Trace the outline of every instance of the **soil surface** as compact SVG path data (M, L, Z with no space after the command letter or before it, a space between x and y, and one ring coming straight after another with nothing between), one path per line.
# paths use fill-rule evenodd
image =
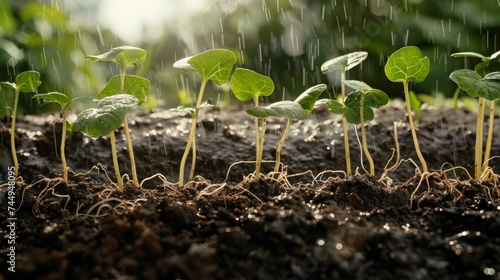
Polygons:
M491 172L478 184L469 178L473 171L476 116L466 111L447 109L424 111L418 123L418 140L431 172L422 176L404 111L393 107L376 110L376 119L367 125L370 152L375 162L376 177L367 176L361 164L360 148L352 125L349 131L353 167L358 173L346 177L341 119L324 110L318 110L305 121L294 122L282 152L282 161L286 166L284 173L264 176L258 180L250 174L254 171L253 120L240 108L204 111L198 126L196 177L182 188L177 185L179 164L185 146L190 121L188 117L166 111L140 112L129 116L139 177L145 181L141 190L127 183L124 193L117 192L110 180L115 181L108 138L93 139L76 132L68 136L66 150L68 165L71 169L69 185L62 181L60 159L57 146L60 142L61 126L53 116L18 118L16 142L20 164L20 177L12 194L4 183L0 189L0 246L1 279L379 279L500 279L500 182L496 173L500 160L494 157L490 162ZM283 132L285 121L270 118L265 141L263 173L272 172L275 148ZM0 120L0 182L6 182L10 160L10 122ZM122 174L130 174L130 164L123 133L120 129L117 139ZM384 169L396 146L396 138L399 145L401 164L384 175ZM495 136L491 155L500 155L500 138ZM17 212L6 211L12 198ZM7 262L15 258L15 273L6 269L14 264ZM495 126L500 128L500 119L495 119ZM186 177L190 167L188 158ZM387 166L397 163L395 158Z

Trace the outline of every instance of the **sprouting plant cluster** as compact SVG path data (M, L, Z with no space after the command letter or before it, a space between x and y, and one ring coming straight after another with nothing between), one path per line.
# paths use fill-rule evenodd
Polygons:
M261 98L272 94L274 90L273 80L252 70L241 68L232 69L236 63L236 57L233 52L225 49L213 49L175 62L173 66L184 71L197 73L201 78L201 84L194 108L176 108L177 111L187 112L193 117L184 153L181 159L179 173L179 186L185 185L185 168L187 159L191 153L191 167L188 180L194 179L196 160L196 126L200 110L209 105L203 102L203 95L207 84L211 81L218 85L224 85L228 83L235 97L241 101L253 100L253 106L245 111L254 118L255 134L255 171L252 178L259 181L267 121L269 117L286 119L286 124L283 135L276 148L274 175L283 171L281 160L281 151L293 120L304 120L317 106L326 106L332 113L341 115L342 119L347 175L352 175L347 124L359 125L361 132L361 142L363 153L369 165L368 174L375 176L375 166L368 147L365 127L375 116L373 109L379 108L390 102L387 94L361 81L346 79L346 72L361 63L369 54L362 51L344 55L325 62L321 67L323 73L341 71L341 90L338 98L328 99L317 99L328 87L324 84L313 85L294 100L284 100L263 106L259 104ZM143 63L147 52L139 48L124 46L115 48L101 55L89 55L88 59L93 62L111 62L118 65L120 72L109 80L108 84L97 94L98 99L92 99L96 106L79 113L74 123L69 123L66 117L66 112L75 101L89 102L88 98L73 98L69 95L57 92L33 95L37 98L60 104L63 127L60 148L63 181L68 182L68 168L65 157L65 141L67 128L83 132L94 137L109 135L118 190L123 191L124 183L118 164L115 142L115 131L123 124L131 166L132 184L137 187L141 186L137 175L132 142L129 131L127 113L145 102L150 90L150 81L142 77L127 74L127 68ZM493 129L494 103L500 96L500 51L488 57L475 53L456 53L453 57L478 57L483 60L472 70L464 69L453 72L450 77L459 87L473 97L479 97L479 102L475 154L475 180L479 180L486 169L490 154ZM428 173L428 167L419 146L412 112L409 82L418 83L424 81L430 70L429 58L423 57L419 47L409 46L398 50L390 56L384 68L386 76L390 81L402 83L409 123L416 153L421 164L423 174ZM34 70L18 74L14 82L1 82L4 87L12 88L15 92L14 105L12 109L11 136L11 147L16 176L18 176L18 164L14 136L18 96L20 92L35 92L40 83L40 74ZM490 101L490 117L486 150L483 157L482 132L485 99ZM345 87L352 89L348 94Z

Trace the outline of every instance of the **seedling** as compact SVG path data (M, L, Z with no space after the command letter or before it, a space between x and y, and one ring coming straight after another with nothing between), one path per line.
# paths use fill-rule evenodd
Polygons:
M268 96L272 94L274 90L274 82L268 77L260 74L254 71L242 68L237 68L233 74L231 80L231 88L236 97L241 101L247 101L245 100L253 99L255 107L259 107L259 98L262 96ZM254 116L255 134L256 160L256 167L255 174L257 181L260 176L260 168L262 157L262 153L264 137L266 126L266 119L263 118L260 135L259 132L259 118Z
M18 176L19 166L17 156L15 142L15 130L18 101L20 92L25 93L35 92L38 87L41 83L40 78L40 73L36 71L26 71L17 75L15 79L15 83L7 82L1 82L1 85L8 87L14 90L15 92L13 109L12 110L11 133L11 151L13 159L14 166L15 178L19 177Z
M473 92L465 91L474 98L473 94L479 96L478 109L478 117L476 127L475 165L475 180L478 181L485 168L487 168L491 150L494 125L494 110L496 97L494 92L488 99L482 89L481 91L475 93L472 88L481 86L482 82L480 82L475 85L470 85L470 82L475 83L473 82L479 78L475 75L472 75L469 71L463 72L457 72L462 70L457 70L450 75L450 77L454 82L458 84L460 89L464 90L468 88ZM474 69L477 74L484 79L491 80L486 83L495 83L495 73L500 73L495 71L500 70L500 51L488 57L472 52L462 52L452 54L452 57L474 57L482 59L482 62L477 64ZM488 133L484 157L484 162L482 158L482 144L483 130L485 99L491 100L490 101L488 129ZM473 79L468 83L460 80L463 75L470 76L468 79Z
M133 108L138 105L139 101L136 97L128 94L118 94L98 100L96 108L93 108L82 111L77 117L77 119L73 125L73 130L77 131L81 131L91 136L95 137L104 136L109 134L110 138L114 168L117 181L117 187L120 192L123 192L123 182L118 163L114 131L123 123L127 113Z
M427 164L420 150L414 125L410 101L409 88L408 89L409 82L414 82L421 83L427 76L430 69L430 62L428 57L422 57L422 54L419 48L414 46L406 46L393 53L389 58L384 68L385 74L390 81L403 83L407 113L416 153L422 165L424 174L428 172Z
M189 114L192 119L194 116L195 108L189 107L179 106L176 108L170 109L169 111L180 113L185 113ZM189 178L194 178L194 174L196 161L196 157L192 156L192 161L190 173ZM191 153L196 156L196 140L197 139L193 138L193 141L191 149L192 149ZM211 107L215 107L214 105L210 104L207 102L203 102L200 106L200 110L204 108Z
M310 88L303 92L300 96L296 98L294 102L300 104L308 116L313 110L318 96L328 87L324 84L320 84ZM294 118L288 118L286 126L282 137L277 147L276 152L276 161L274 169L274 172L277 173L279 169L280 164L281 150L283 146L287 136L289 132L290 127Z
M52 102L56 103L60 105L61 109L60 113L62 117L62 125L63 123L62 131L60 149L61 159L63 171L63 179L65 183L68 183L68 169L66 161L65 152L65 144L67 128L67 121L66 116L69 106L75 102L80 100L87 99L86 97L82 97L71 99L66 95L62 93L56 92L51 92L49 93L41 94L37 94L32 97L35 98L42 99L46 102Z
M460 88L468 93L472 97L479 97L478 108L478 113L476 127L475 160L474 167L475 175L474 177L476 181L479 180L483 170L482 151L482 146L484 114L485 101L486 99L493 101L500 98L500 72L496 72L488 73L483 77L475 71L467 69L462 69L452 72L450 75L450 79L454 81Z
M300 103L292 101L281 101L269 105L264 107L262 106L258 106L247 109L246 112L258 120L260 117L262 120L261 131L260 135L258 151L258 155L257 162L259 162L259 166L256 166L256 179L259 180L259 170L257 170L257 167L260 167L260 163L262 159L266 126L267 118L270 117L286 118L289 120L297 119L295 120L302 120L307 118L308 114L305 110Z
M145 59L147 52L143 49L127 46L114 48L103 54L94 56L89 54L87 58L93 62L100 61L106 61L118 63L120 69L120 73L112 78L110 80L107 85L97 96L100 98L117 94L129 94L137 97L139 106L146 101L150 88L150 84L149 80L137 76L127 75L126 73L127 67L134 65L140 65ZM132 142L127 117L125 117L123 122L127 145L127 148L129 152L133 182L136 187L139 187L139 183L137 174Z
M330 60L322 64L321 69L323 73L326 73L341 70L341 82L345 80L346 78L346 72L359 64L368 57L368 52L360 51L362 52L355 52L344 55ZM352 173L351 169L350 154L349 143L347 125L347 121L345 117L342 117L342 124L343 130L345 151L346 163L346 172L349 177ZM341 89L340 100L344 103L345 95L345 85L341 83Z
M343 83L354 90L347 95L344 105L336 100L331 100L328 104L329 110L333 112L333 113L342 114L349 123L356 124L360 124L361 129L362 143L363 150L369 163L369 173L372 177L375 175L374 170L374 164L367 145L365 127L365 122L371 121L374 117L374 113L372 108L379 108L382 106L387 104L389 100L388 96L381 90L371 88L370 86L363 82L354 80L344 80Z
M218 85L223 85L228 81L232 68L236 61L236 57L233 52L223 49L212 49L193 56L182 59L174 63L174 67L190 72L195 71L202 77L201 85L197 100L193 114L193 119L185 150L180 164L179 181L179 186L184 186L184 169L187 158L191 149L195 151L195 141L196 125L200 108L203 99L203 95L207 82L211 80ZM193 160L192 171L196 162L194 158ZM197 157L194 152L191 157ZM191 181L192 177L189 178Z

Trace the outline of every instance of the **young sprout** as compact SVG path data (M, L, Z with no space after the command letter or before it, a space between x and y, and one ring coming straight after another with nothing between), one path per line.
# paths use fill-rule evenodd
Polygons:
M489 117L487 139L484 156L484 160L481 158L482 154L482 124L484 120L483 113L478 113L476 136L475 161L475 179L478 180L480 175L481 175L483 170L488 167L488 160L490 157L494 126L494 118L495 100L490 100L489 105ZM486 57L480 54L472 52L465 52L455 53L450 56L455 57L462 57L466 58L471 57L480 58L482 61L475 66L474 71L484 78L488 74L500 70L500 50L489 57ZM478 107L484 110L484 97L479 96L479 100ZM481 166L478 166L482 160ZM481 174L478 174L479 171Z
M202 80L200 89L193 114L193 119L185 150L180 164L179 179L179 186L184 186L184 169L187 158L191 149L195 151L195 137L197 120L205 89L207 82L211 80L218 85L223 85L228 81L232 68L236 61L236 57L233 52L223 49L212 49L193 56L182 59L174 63L174 67L190 72L195 71L200 75ZM192 171L194 169L195 159L193 159ZM192 158L197 156L193 153Z
M106 87L99 93L98 97L101 98L117 94L129 94L138 98L140 105L146 101L150 88L150 84L149 80L137 76L127 75L126 73L127 67L134 65L140 65L146 57L147 53L145 50L139 48L127 46L120 46L100 55L88 55L87 57L91 62L102 61L114 62L117 63L120 69L119 75L117 75L110 79ZM135 186L139 188L139 183L137 174L132 142L127 118L126 116L123 123L131 166L132 178Z
M238 68L233 74L231 80L231 88L236 97L241 101L245 101L251 99L253 99L256 108L259 104L259 98L262 96L268 96L272 94L274 90L274 82L268 77L248 69ZM262 156L263 143L266 124L266 120L263 119L261 131L259 135L259 121L258 117L254 117L255 133L256 161L256 169L255 174L257 181L260 176L260 168Z
M135 107L139 102L137 98L128 94L118 94L98 100L97 104L97 108L93 108L82 111L77 117L77 119L73 125L73 131L81 131L91 136L96 137L107 135L109 134L111 143L113 163L117 182L117 187L120 192L123 192L123 181L120 172L118 163L114 131L123 123L127 113Z
M68 169L66 161L65 152L65 146L67 127L67 121L66 117L67 111L70 105L75 102L83 99L87 99L86 97L82 97L71 99L66 95L62 93L56 92L51 92L49 93L41 94L37 94L32 97L35 98L42 99L46 102L53 102L58 104L61 108L62 124L63 124L62 131L60 149L61 159L63 171L63 178L64 182L68 183Z
M185 107L181 105L176 108L173 108L168 111L170 111L180 113L185 113L189 114L192 119L194 116L195 108L187 107ZM196 161L196 157L194 156L192 158L192 163L189 178L194 178L194 174ZM209 107L214 108L215 106L207 102L203 102L200 106L199 110ZM193 138L193 141L191 149L192 149L191 153L196 156L196 138Z
M17 75L15 79L15 83L7 82L1 82L1 85L8 87L14 90L15 94L14 99L14 103L12 111L11 132L11 152L12 154L15 172L15 178L19 177L18 176L19 166L17 156L15 142L15 130L18 101L20 92L25 93L35 92L38 87L41 83L40 78L40 73L36 71L26 71Z
M308 116L313 110L318 96L328 87L324 84L320 84L310 88L303 92L300 96L296 98L294 102L300 104ZM281 151L289 131L291 125L294 118L288 118L286 126L282 137L277 147L276 152L276 161L274 169L274 172L277 173L280 165Z
M406 46L393 53L389 58L384 68L385 74L390 81L403 83L406 107L411 131L416 153L422 165L424 174L428 172L427 164L420 150L414 125L410 101L409 90L408 86L410 81L411 82L421 83L427 76L430 69L430 62L428 57L422 57L422 54L419 48L414 46Z
M381 90L371 88L370 86L363 82L354 80L344 80L343 83L349 87L355 90L347 95L346 100L344 105L335 100L331 100L328 105L330 110L335 113L339 113L345 116L346 120L350 123L356 124L360 124L362 140L362 147L367 159L369 163L369 175L375 176L373 160L368 149L364 124L370 121L374 118L374 113L372 108L379 108L382 106L387 104L389 100L388 96Z
M359 64L368 57L368 53L363 51L350 53L330 60L322 64L321 69L323 73L327 73L340 70L341 72L341 82L346 79L346 72ZM351 169L350 154L349 143L347 125L347 120L343 116L342 121L344 140L346 163L346 172L349 177L352 173ZM342 82L341 89L340 100L343 102L345 98L345 86Z
M485 99L492 101L500 98L500 72L492 72L487 74L483 77L475 71L467 69L461 69L455 71L450 74L450 79L456 83L460 88L468 93L472 97L479 97L478 108L478 113L476 127L475 159L474 165L475 179L477 181L479 180L483 170L482 147L483 131L484 113Z
M258 154L259 158L257 158L258 165L256 167L256 179L259 180L259 171L260 163L262 160L264 141L265 136L266 122L268 117L273 117L286 118L289 120L297 119L295 120L302 120L307 118L308 114L305 110L300 103L292 101L281 101L269 105L264 107L262 106L258 106L247 109L246 112L254 117L255 119L262 118L262 125L260 137L259 141Z

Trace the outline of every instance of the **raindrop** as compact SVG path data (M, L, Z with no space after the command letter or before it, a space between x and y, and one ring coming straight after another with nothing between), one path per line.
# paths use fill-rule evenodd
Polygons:
M445 33L444 22L445 21L441 20L442 30L443 37L445 37Z
M321 19L324 20L325 18L325 5L323 5L322 8L322 15Z
M262 46L259 42L259 50L258 50L260 62L262 62L263 61L262 56Z
M346 21L348 18L345 4L343 4L344 13Z
M409 29L407 29L405 39L405 46L409 45L408 44L409 33Z
M97 23L96 27L98 35L101 45L102 46L104 46L104 41L100 26Z
M461 48L460 47L460 40L461 34L459 31L457 41L457 49Z

